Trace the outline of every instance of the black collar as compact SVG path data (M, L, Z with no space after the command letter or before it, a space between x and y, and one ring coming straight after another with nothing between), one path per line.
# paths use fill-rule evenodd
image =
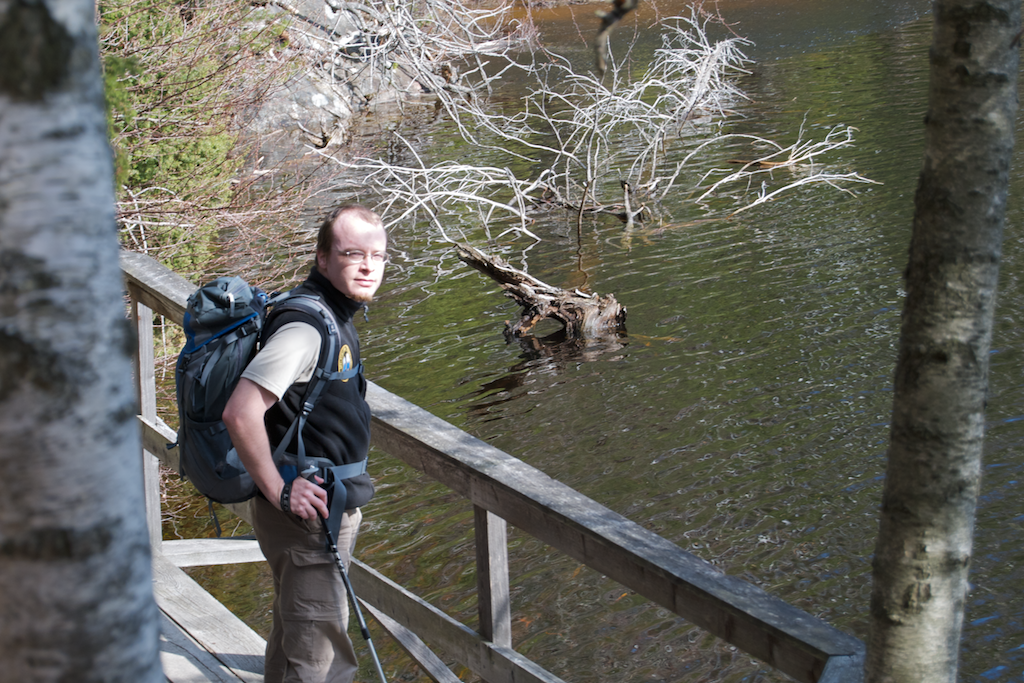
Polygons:
M332 309L346 313L346 319L352 319L357 311L365 307L364 303L355 301L337 290L325 276L319 272L318 268L314 265L306 282L324 298Z

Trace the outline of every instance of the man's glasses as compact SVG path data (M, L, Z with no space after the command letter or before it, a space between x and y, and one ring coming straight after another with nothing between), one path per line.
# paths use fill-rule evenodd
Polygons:
M368 253L354 249L338 252L339 259L347 265L354 265L363 263L368 258L373 265L382 265L390 260L390 255L384 251Z

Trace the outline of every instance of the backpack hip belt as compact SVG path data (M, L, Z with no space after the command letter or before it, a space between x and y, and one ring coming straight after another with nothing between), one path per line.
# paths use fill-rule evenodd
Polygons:
M305 463L307 467L314 467L322 473L331 472L334 480L341 481L354 478L363 474L367 471L368 459L342 465L336 465L331 461L325 458L305 456ZM277 463L278 469L286 483L296 478L300 473L299 467L300 457L285 452Z

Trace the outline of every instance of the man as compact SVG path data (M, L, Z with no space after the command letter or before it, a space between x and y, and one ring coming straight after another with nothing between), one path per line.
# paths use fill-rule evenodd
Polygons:
M366 473L339 482L346 509L329 512L327 491L323 488L325 469L312 482L274 464L271 454L301 405L304 389L318 363L322 336L304 312L286 311L267 320L264 343L243 374L222 415L237 452L261 492L251 503L254 530L272 570L274 585L273 622L266 653L265 680L269 683L351 683L357 671L356 656L347 634L348 604L340 573L325 545L320 517L327 518L339 529L335 540L346 566L350 560L361 518L360 507L373 496L373 485ZM339 325L342 346L337 363L339 370L359 367L358 337L351 317L371 300L381 283L387 256L387 236L380 217L360 205L344 205L333 211L321 225L317 241L315 266L299 290L317 293L333 312ZM361 370L354 377L329 381L309 417L302 434L308 456L325 458L336 465L365 462L369 444L370 412L364 398L366 385Z

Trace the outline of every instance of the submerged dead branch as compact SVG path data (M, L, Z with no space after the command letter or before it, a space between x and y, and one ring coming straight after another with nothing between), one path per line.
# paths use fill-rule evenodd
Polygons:
M517 338L530 333L542 319L555 319L565 327L567 338L593 340L615 335L625 327L626 309L619 304L612 295L602 296L585 293L577 289L570 291L549 285L523 271L513 267L499 257L487 255L475 248L464 244L457 244L457 253L461 260L497 282L505 294L517 302L523 309L519 319L513 323L506 323L506 333Z
M732 135L727 137L747 139L756 144L774 149L771 153L748 161L729 160L742 165L741 169L731 173L707 186L696 201L702 201L708 199L724 186L744 182L750 187L754 181L765 175L772 176L776 171L787 170L796 173L806 173L803 177L770 191L763 182L756 200L737 209L733 214L755 207L794 188L811 184L823 184L853 194L846 184L851 183L881 184L853 172L841 174L815 169L815 158L830 152L851 146L854 140L853 133L858 129L848 126L836 126L827 133L823 141L803 141L804 132L802 127L794 144L784 148L774 142L757 136L743 135ZM704 175L704 181L713 174L720 171L714 171ZM680 163L685 163L698 149Z

